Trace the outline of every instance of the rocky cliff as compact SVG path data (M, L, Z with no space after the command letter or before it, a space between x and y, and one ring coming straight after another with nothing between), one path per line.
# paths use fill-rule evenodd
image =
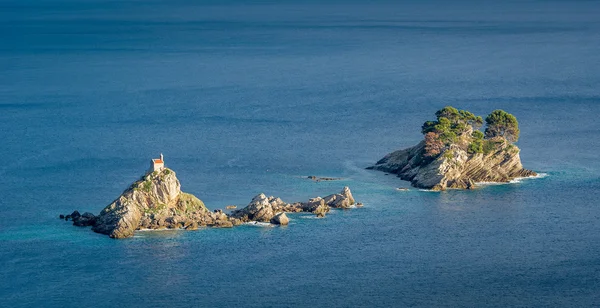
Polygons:
M448 188L467 189L473 189L476 182L508 182L514 178L536 176L535 172L523 168L519 154L520 150L514 145L510 144L504 140L498 139L491 150L486 153L470 153L459 145L452 145L436 158L429 158L425 156L425 140L410 148L393 152L385 156L374 165L367 168L396 174L402 179L411 182L414 187L436 190L444 190Z
M149 173L134 183L113 202L103 209L93 224L93 231L108 235L113 238L123 238L132 236L135 230L142 229L181 228L195 228L199 225L232 226L226 214L209 212L201 200L192 195L182 192L180 183L175 174L172 170L166 168L161 171Z

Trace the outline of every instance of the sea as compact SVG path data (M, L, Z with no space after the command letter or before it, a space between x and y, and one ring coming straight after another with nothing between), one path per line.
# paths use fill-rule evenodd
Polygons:
M583 0L425 1L157 0L0 0L0 307L588 307L600 305L600 2ZM334 210L321 220L307 213L291 214L289 226L247 225L229 229L208 228L197 231L139 231L132 239L114 240L58 218L73 211L98 213L149 168L150 159L162 154L181 182L182 190L200 197L211 210L245 206L260 192L291 202L337 193L347 185L363 208ZM411 146L423 139L419 127L446 104L484 116L499 108L517 116L522 134L518 144L524 166L543 175L502 185L482 185L476 190L435 192L420 190L394 176L364 169L391 151ZM342 177L339 181L310 181L306 176Z

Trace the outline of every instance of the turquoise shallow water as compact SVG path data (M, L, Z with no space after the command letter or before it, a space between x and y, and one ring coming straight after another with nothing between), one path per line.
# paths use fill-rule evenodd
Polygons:
M0 178L0 299L5 306L195 306L214 307L331 306L593 306L600 302L600 211L596 197L600 191L600 126L596 120L600 110L600 24L597 20L598 4L592 1L513 1L507 4L489 1L320 2L162 1L7 1L0 1L0 130L2 136ZM183 190L199 196L212 210L230 204L245 205L260 191L292 202L336 192L347 184L365 208L332 212L325 220L294 213L288 228L247 226L231 229L206 229L195 232L139 232L134 238L116 241L58 220L57 215L75 210L98 212L146 170L149 160L161 152L181 181ZM505 185L486 186L474 191L395 191L409 184L394 177L363 169L390 151L418 143L420 125L438 109L449 104L484 115L499 107L516 115L521 125L521 156L525 166L548 176ZM343 181L317 183L301 178L308 175L343 177Z

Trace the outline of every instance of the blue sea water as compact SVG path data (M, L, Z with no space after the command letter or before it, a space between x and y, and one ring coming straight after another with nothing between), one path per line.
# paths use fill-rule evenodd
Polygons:
M318 306L323 307L544 306L595 306L600 304L600 123L600 4L595 1L316 1L0 0L0 307L108 307L175 306L228 307ZM134 238L116 241L57 219L59 214L77 210L97 213L145 171L151 158L161 153L181 181L183 190L199 196L212 210L232 203L242 207L261 191L291 202L340 191L347 184L365 208L333 212L324 219L292 213L290 226L155 232L138 232ZM498 108L516 114L521 126L520 154L525 166L549 176L469 191L426 192L414 189L404 193L395 189L410 185L391 176L363 169L391 151L416 144L421 138L420 125L446 104L484 115ZM302 178L308 175L344 177L342 181L316 183Z

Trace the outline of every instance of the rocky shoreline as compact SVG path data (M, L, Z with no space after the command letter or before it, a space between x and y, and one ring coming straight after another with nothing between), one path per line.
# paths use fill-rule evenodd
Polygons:
M392 152L367 169L377 170L395 174L403 180L410 181L413 186L418 188L435 190L456 189L472 189L476 187L476 183L482 182L507 183L517 178L536 177L537 173L522 167L518 148L514 146L509 150L503 145L486 155L482 154L472 155L459 148L453 148L452 156L443 155L432 161L428 162L423 160L423 153L424 141L415 146L407 149Z
M166 168L159 171L149 172L123 192L117 199L107 206L97 215L88 212L81 214L77 211L67 215L60 215L59 218L72 221L73 225L82 227L91 226L93 231L117 239L131 237L136 230L150 230L175 229L196 230L200 227L230 228L246 222L263 222L281 225L287 225L290 219L284 213L309 212L323 218L333 208L346 209L363 205L356 203L349 188L345 186L340 193L329 195L323 198L319 197L312 198L305 202L286 203L279 198L262 194L256 195L247 206L228 215L219 209L212 211L208 210L201 200L190 194L181 191L179 182L174 171Z

